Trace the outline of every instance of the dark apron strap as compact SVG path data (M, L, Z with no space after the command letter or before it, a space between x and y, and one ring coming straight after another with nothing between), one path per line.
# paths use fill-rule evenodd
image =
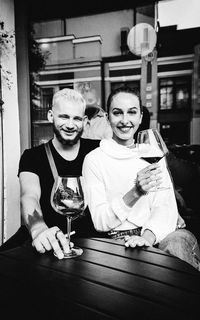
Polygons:
M57 169L52 155L50 147L48 142L44 144L45 150L47 155L47 159L48 158L51 169L54 179L55 180L58 175Z

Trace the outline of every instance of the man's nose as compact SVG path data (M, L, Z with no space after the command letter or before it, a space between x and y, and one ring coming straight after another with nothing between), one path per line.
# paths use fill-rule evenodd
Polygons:
M70 119L67 119L66 123L66 127L71 128L75 127L74 126L74 122L73 119L69 118Z

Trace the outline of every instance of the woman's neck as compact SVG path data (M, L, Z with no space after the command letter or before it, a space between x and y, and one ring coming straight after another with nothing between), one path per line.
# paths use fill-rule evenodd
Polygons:
M135 146L135 140L133 139L130 141L122 140L118 140L113 138L113 140L117 142L119 144L125 147L130 148L134 148Z

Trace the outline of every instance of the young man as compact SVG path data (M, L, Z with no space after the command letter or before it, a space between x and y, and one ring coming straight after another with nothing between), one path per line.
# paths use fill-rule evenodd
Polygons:
M63 259L63 253L62 248L65 252L69 249L68 242L64 234L66 231L66 218L53 210L50 200L54 180L50 165L46 153L44 144L25 150L21 157L19 167L19 178L21 190L21 212L24 223L27 228L32 239L32 244L38 252L43 253L52 249L59 259ZM90 140L81 138L84 126L87 119L85 113L86 103L81 94L74 90L70 89L64 89L55 93L53 97L52 109L48 113L48 120L53 124L54 136L48 143L59 175L82 175L82 165L85 155L99 145L99 140ZM92 232L93 225L89 215L74 221L75 226L73 226L78 234L82 232Z

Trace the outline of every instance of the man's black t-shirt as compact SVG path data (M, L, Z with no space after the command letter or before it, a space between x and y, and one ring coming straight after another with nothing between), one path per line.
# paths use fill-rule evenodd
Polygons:
M66 234L66 228L67 222L65 217L54 211L51 205L50 200L51 193L54 182L54 180L48 160L44 146L44 144L25 150L20 159L18 175L22 172L31 172L37 174L39 178L40 182L41 190L41 194L40 203L43 215L44 220L48 227L57 226ZM80 147L79 152L75 160L69 161L66 160L57 152L52 143L52 140L49 142L51 150L57 169L59 175L82 175L82 166L85 155L94 149L99 146L100 140L80 139ZM87 208L83 217L75 219L72 223L72 230L76 230L76 236L94 236L98 234L95 230L92 222L88 208Z

